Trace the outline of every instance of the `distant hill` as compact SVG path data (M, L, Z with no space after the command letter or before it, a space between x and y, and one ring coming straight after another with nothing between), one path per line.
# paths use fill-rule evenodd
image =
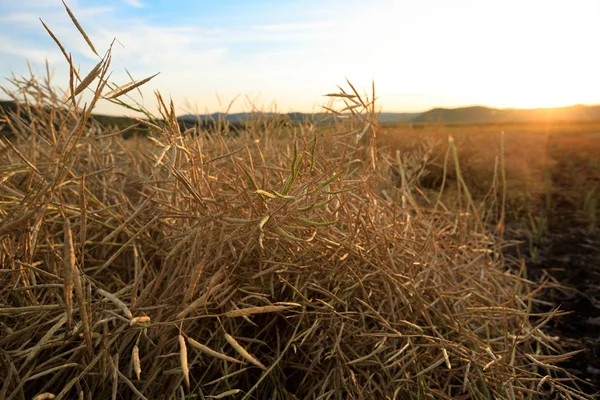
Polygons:
M589 122L600 121L600 105L589 106L581 105L576 105L567 107L530 109L500 109L481 106L475 106L455 108L436 108L420 113L404 113L382 112L380 116L380 123L384 125L411 124L499 124L522 123L555 122ZM227 121L231 128L240 128L250 121L265 118L274 119L283 124L290 123L294 124L310 122L316 124L331 124L335 119L330 113L317 113L313 114L294 112L285 114L269 113L234 113L230 114L216 113L199 116L188 114L177 117L183 130L197 124L199 118L203 129L214 130L218 125L215 121ZM99 115L95 114L94 118L103 125L113 125L122 130L133 123L126 117ZM7 127L2 122L2 111L9 113L16 111L16 106L14 102L0 100L0 133L7 134ZM144 127L139 127L129 133L144 133Z
M397 124L408 123L412 122L424 113L403 113L381 112L379 121L383 124Z
M196 116L191 114L187 114L177 118L181 121L187 121L191 123L199 118L202 121L216 120L220 119L232 123L239 123L246 122L255 118L261 118L265 117L270 118L278 117L291 122L302 123L306 122L321 123L330 123L334 120L332 114L323 112L311 114L296 112L283 114L269 113L236 113L226 115L222 113L216 113ZM422 115L422 113L393 113L385 112L380 114L380 122L388 124L408 123L417 117Z
M510 123L551 122L583 122L600 121L600 106L594 106L574 105L576 106L553 108L525 109L499 109L480 106L466 107L452 109L442 108L436 108L421 114L412 119L410 122L415 123L467 124Z
M576 105L567 107L530 109L500 109L481 106L475 106L455 108L437 108L421 113L404 113L382 112L380 116L380 124L389 125L410 123L419 124L470 124L511 123L556 122L585 122L600 121L600 105L595 106ZM278 114L282 118L294 122L303 122L308 121L326 123L333 121L331 115L326 113L307 114L301 113ZM227 122L245 122L258 114L246 113L240 113L227 115L216 113L215 114L199 116L201 120L224 118ZM192 121L198 117L192 115L184 115L180 119ZM274 113L267 113L263 116L276 117Z
M135 122L128 118L123 116L114 116L98 114L92 114L91 118L104 127L114 127L119 130L123 130L132 126ZM14 101L0 100L0 134L9 138L14 136L5 120L5 114L10 116L18 113L19 109ZM124 135L125 138L135 134L146 135L148 127L139 125L137 127L128 130ZM27 124L29 123L28 116L21 110L19 116L24 119Z
M267 113L257 113L245 112L243 113L230 113L232 114L217 113L198 115L186 114L178 117L178 120L186 122L192 123L198 120L198 117L202 122L213 121L225 121L236 124L250 121L254 119L271 118L279 118L283 121L299 123L311 122L316 123L328 123L333 121L331 114L325 113L318 113L312 114L296 112L281 114L269 112Z

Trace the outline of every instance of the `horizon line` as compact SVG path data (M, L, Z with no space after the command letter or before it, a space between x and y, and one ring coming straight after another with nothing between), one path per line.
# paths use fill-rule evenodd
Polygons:
M474 104L461 105L452 107L442 106L433 106L424 110L418 111L387 111L382 108L377 112L381 114L423 114L436 109L450 110L454 110L472 108L485 108L495 110L540 110L563 109L575 107L589 107L600 106L600 103L578 103L566 105L547 107L498 107L476 103ZM226 115L245 114L257 113L290 114L296 113L309 115L322 113L325 114L330 112L322 106L313 105L316 107L321 107L324 111L298 111L296 110L283 112L281 111L260 111L257 109L250 111L243 111L231 112L217 111L195 114L188 112L182 112L179 117L187 115L207 115L222 114ZM92 114L114 117L130 115L108 112L96 112ZM13 100L0 97L0 101L7 102L16 102Z

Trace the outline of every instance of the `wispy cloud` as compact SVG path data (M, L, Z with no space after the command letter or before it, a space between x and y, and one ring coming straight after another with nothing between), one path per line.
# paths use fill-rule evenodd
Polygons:
M23 60L26 60L34 64L43 65L47 61L51 64L62 62L64 58L60 53L58 49L54 51L48 51L48 49L39 46L35 46L30 43L15 40L8 36L0 35L0 54L11 57L17 57Z
M0 21L9 24L17 24L22 27L40 27L40 18L46 21L60 21L65 20L65 11L63 7L57 8L59 7L49 8L47 11L41 12L37 10L30 10L24 9L14 12L10 12L5 15L0 16ZM98 17L113 12L115 8L109 7L98 7L78 8L72 7L78 18L83 20L90 18Z
M140 8L144 7L144 5L141 1L137 0L121 0L128 5L133 7Z
M62 3L60 1L50 0L20 0L18 3L18 7L25 8L35 9L46 8L57 8L62 7ZM76 4L78 1L69 1L69 4Z
M251 27L253 30L267 32L286 32L309 31L313 31L320 30L331 27L333 23L325 22L319 22L317 23L296 23L278 24L256 25L252 25Z
M600 28L594 19L600 11L598 0L581 0L577 6L566 8L547 0L530 0L526 6L515 0L482 0L459 12L445 0L428 0L424 2L373 2L367 4L337 0L300 0L275 7L268 1L226 3L186 1L168 3L156 0L105 0L102 7L94 6L92 0L68 0L69 5L99 51L105 50L117 38L113 48L113 79L120 84L127 82L126 67L137 80L161 71L142 91L152 103L152 89L158 89L181 105L187 98L201 109L218 110L215 91L226 101L239 94L260 95L267 103L276 97L282 110L306 110L322 100L319 95L330 91L347 76L358 86L368 86L374 77L383 102L390 100L388 108L410 110L427 107L426 98L432 105L447 106L476 103L504 106L518 93L525 103L544 100L545 87L560 85L565 95L576 89L569 99L588 94L573 101L593 103L600 88L595 72L600 68L600 57L589 51L591 38L600 36ZM89 70L97 60L66 14L60 0L20 0L9 5L0 17L0 74L27 74L26 58L42 72L45 59L57 68L57 78L69 82L62 56L39 22L39 16L59 38L83 71ZM554 29L566 20L578 22L561 31ZM545 19L537 18L543 8ZM511 28L506 30L505 21L509 21Z

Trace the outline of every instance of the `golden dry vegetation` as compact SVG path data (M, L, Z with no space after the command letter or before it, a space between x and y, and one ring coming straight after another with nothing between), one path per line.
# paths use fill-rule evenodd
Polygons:
M305 126L213 136L179 130L173 105L156 96L161 112L148 138L123 139L120 134L89 119L95 101L113 96L120 101L134 85L118 88L109 86L110 50L87 77L73 73L67 97L53 90L48 77L14 78L12 93L19 102L19 112L4 118L16 138L2 141L0 152L0 367L0 398L174 398L299 399L588 398L556 363L568 358L557 339L541 329L562 311L535 313L537 286L525 278L523 264L508 262L502 255L503 188L514 170L537 173L537 162L521 166L500 158L489 167L489 154L503 154L498 147L462 154L463 141L475 139L450 132L455 139L432 144L440 149L442 182L424 191L417 186L419 164L409 156L427 150L409 151L389 143L410 135L396 134L393 140L375 125L374 93L362 95L351 87L333 97L352 106L352 118L330 127ZM464 176L483 163L488 163L487 197L472 196ZM538 148L514 147L506 140L506 157L526 151L528 160ZM82 93L94 92L94 102L85 106L78 100ZM489 136L489 146L502 146L502 141Z

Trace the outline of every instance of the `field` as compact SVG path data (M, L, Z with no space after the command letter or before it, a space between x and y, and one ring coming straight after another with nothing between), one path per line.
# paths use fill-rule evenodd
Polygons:
M571 123L547 125L533 124L497 125L390 127L385 128L389 149L413 149L424 140L441 145L448 136L455 137L464 176L475 198L482 199L489 195L485 189L493 185L495 174L494 166L501 154L500 144L504 140L504 151L506 182L506 202L503 238L508 242L518 241L517 245L502 249L503 256L508 259L525 261L528 278L538 283L547 282L551 284L540 291L539 298L549 303L537 305L537 310L548 310L557 305L570 314L555 319L544 329L560 338L565 349L584 351L559 364L597 387L600 383L599 341L597 335L600 292L600 231L598 202L600 190L600 123ZM422 178L421 186L439 185L443 148L432 146L428 174Z
M174 106L157 95L161 115L143 121L149 132L125 140L122 130L94 121L93 106L100 98L124 101L135 85L109 86L110 51L89 75L78 79L73 68L68 94L55 92L48 77L15 77L8 91L19 108L2 119L13 135L0 141L0 372L3 377L0 399L61 398L403 399L592 398L598 379L598 338L593 336L598 304L598 197L600 125L412 126L377 127L375 93L359 93L351 84L335 95L337 110L352 107L336 124L283 126L258 115L240 133L179 130ZM93 94L93 100L83 106L81 93Z

